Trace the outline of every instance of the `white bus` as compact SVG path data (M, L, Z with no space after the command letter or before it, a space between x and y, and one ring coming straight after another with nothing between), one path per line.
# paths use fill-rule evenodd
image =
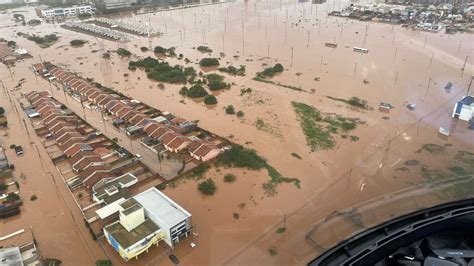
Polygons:
M355 52L364 53L368 53L369 50L365 48L353 47L353 51Z

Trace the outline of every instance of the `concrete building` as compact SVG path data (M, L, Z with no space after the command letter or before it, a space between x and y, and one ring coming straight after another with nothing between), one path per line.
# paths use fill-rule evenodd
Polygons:
M81 5L81 6L61 7L54 8L44 7L39 7L35 10L38 16L43 18L62 17L73 17L82 14L93 14L93 9L91 5Z
M453 112L452 117L460 119L466 121L470 121L473 117L474 119L474 96L464 96L463 99L456 103Z
M131 4L136 4L136 0L96 0L96 6L101 9L104 10L124 9L129 8L133 5Z
M0 265L17 266L15 265L21 266L25 265L32 266L42 265L40 258L38 254L37 249L34 243L30 243L19 247L8 247L0 249Z
M133 197L143 208L147 217L159 226L164 234L163 240L171 247L178 243L181 239L188 236L191 232L192 227L191 220L191 214L184 209L164 194L154 187L153 187Z
M105 237L111 246L119 253L121 257L127 261L133 258L137 258L142 252L147 252L150 247L155 244L158 245L158 243L164 236L164 234L160 227L145 215L144 208L135 200L131 198L117 205L120 207L119 216L119 220L106 226L103 230Z

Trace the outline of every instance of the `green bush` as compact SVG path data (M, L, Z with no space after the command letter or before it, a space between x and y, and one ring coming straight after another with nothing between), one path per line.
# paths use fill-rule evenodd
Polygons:
M204 88L203 86L196 84L189 89L188 89L185 87L182 88L180 92L183 95L192 98L199 98L208 95L208 93Z
M134 66L129 66L128 69L132 71L135 71L136 69L136 67Z
M212 105L217 104L217 98L213 95L207 95L204 100L204 103L207 105Z
M209 89L213 91L220 90L230 87L225 82L219 81L212 81L208 83L208 85Z
M224 76L218 74L212 73L210 74L205 75L205 76L209 82L214 81L222 81L224 80Z
M96 266L112 266L112 262L109 260L97 260L96 262Z
M6 110L2 107L0 107L0 116L4 115L5 111Z
M273 77L276 73L280 73L283 72L284 68L281 64L278 63L273 66L274 67L266 68L261 72L257 73L257 76L260 77L264 78L265 77Z
M232 183L236 181L236 176L232 174L226 174L224 177L224 182L228 183Z
M217 188L215 182L211 179L210 178L198 184L198 189L202 194L207 195L212 195L216 192Z
M149 49L146 47L142 47L139 49L143 52L147 52Z
M206 46L199 46L198 45L197 50L204 53L211 53L212 51L213 50Z
M155 53L168 56L172 56L176 55L175 52L175 48L173 47L169 48L165 48L161 46L156 46L154 49L154 53Z
M85 44L86 42L87 41L76 39L71 41L70 40L70 45L73 46L80 46Z
M167 49L163 47L159 46L156 46L154 49L154 53L165 54L167 51Z
M225 109L226 114L230 114L231 115L235 114L235 110L233 106L234 105L228 105Z
M0 191L3 191L7 189L9 187L5 184L0 184Z
M32 195L30 198L31 201L33 201L37 200L37 196L36 195Z
M160 190L165 190L166 188L166 184L162 183L156 186L156 188Z
M242 118L244 116L244 112L240 110L240 112L239 110L236 114L237 117Z
M196 72L193 67L188 67L184 68L178 65L173 66L169 65L169 63L164 61L160 61L156 59L151 57L146 58L141 60L129 62L129 67L138 67L145 68L145 72L148 72L147 77L151 79L164 82L175 83L186 83L189 77L193 77L196 76Z
M277 250L275 246L271 246L273 247L270 247L268 251L271 256L276 256L278 254Z
M117 50L117 54L122 57L129 57L133 54L131 52L123 48L118 48Z
M58 259L52 258L45 258L43 261L44 266L57 266L61 265L62 261Z
M7 46L9 46L11 48L15 48L16 46L16 42L14 41L9 41L7 42Z
M108 52L104 53L103 52L102 57L105 59L109 59L110 57L110 53L106 53Z
M232 75L243 76L245 76L245 73L246 69L244 65L241 65L239 69L235 68L237 67L232 66L219 68L218 70L222 72L228 73Z
M216 58L204 58L200 60L199 65L203 67L210 67L219 66L219 60Z

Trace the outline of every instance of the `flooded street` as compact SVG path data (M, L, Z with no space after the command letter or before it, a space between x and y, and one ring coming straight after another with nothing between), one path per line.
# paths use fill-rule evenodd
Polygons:
M81 76L95 81L149 105L199 123L200 127L255 150L283 175L301 180L300 190L290 183L278 184L275 197L267 197L262 186L269 178L265 171L258 172L241 169L212 168L205 176L216 180L218 189L214 196L201 196L193 180L180 183L174 188L169 187L163 192L192 213L199 235L194 237L198 247L178 246L176 253L183 265L232 265L305 264L320 252L304 239L317 222L336 210L341 210L383 194L410 187L426 180L420 167L399 171L405 161L417 159L424 168L445 170L456 163L454 157L458 151L474 151L474 132L467 129L466 123L453 123L451 116L455 104L464 95L474 71L474 35L432 33L410 30L397 25L369 23L327 16L327 11L338 7L335 1L319 4L278 1L239 1L226 3L115 18L130 23L151 23L153 30L163 32L161 37L148 38L130 35L130 42L119 43L67 30L56 24L42 24L36 27L13 25L12 12L0 13L0 36L28 50L34 58L18 62L10 70L4 65L0 65L0 76L19 112L18 116L2 90L0 102L8 112L9 130L0 132L0 138L5 146L22 144L26 152L25 157L17 158L12 150L7 149L7 155L16 166L15 175L25 174L26 180L20 182L20 191L24 200L21 215L1 221L1 236L23 228L28 231L31 225L43 256L59 258L66 265L90 265L100 258L105 258L104 250L91 237L83 223L82 216L32 128L28 136L22 118L31 127L16 98L22 93L34 90L50 90L55 98L82 116L81 104L36 76L29 70L34 62L49 61ZM190 63L175 57L164 58L170 63L193 67L198 71L218 72L214 70L201 70L197 62L204 57L220 57L220 67L245 65L246 76L231 76L224 73L225 81L234 83L230 89L217 93L218 104L210 109L201 101L194 101L178 94L183 84L161 84L147 78L144 70L128 70L128 60L112 52L122 47L133 53L131 60L155 55L152 50L157 45L167 48L176 46L176 54L182 54ZM350 133L358 137L358 142L338 137L335 149L311 152L291 102L301 102L313 106L323 113L333 113L365 121ZM51 47L43 49L25 38L17 36L18 31L41 35L56 33L61 39ZM257 73L280 62L286 70L270 79L288 87L253 80ZM344 98L357 97L366 101L374 110L361 110L326 97ZM99 113L87 110L88 122L111 138L119 136L110 129L106 133ZM153 260L151 251L144 259L127 263L137 265L172 265L168 259ZM431 143L446 147L446 152L434 155L419 151L423 145ZM447 200L427 195L414 209ZM243 118L227 115L224 109L228 104L245 113ZM389 113L378 112L379 102L391 103L394 107ZM223 176L228 173L236 174L238 180L233 184L223 183ZM105 247L115 264L125 263L110 247ZM11 239L6 244L21 244L32 233L26 232L18 239ZM379 214L364 222L368 225L385 219L390 215ZM441 138L437 131L441 127L452 129L450 138ZM87 40L83 47L70 47L69 42L75 39ZM141 151L139 145L120 140L127 149ZM194 49L202 44L214 51L209 55ZM20 91L11 91L21 78L27 78ZM353 52L353 46L368 48L367 54ZM285 222L288 229L283 235L274 232ZM278 250L278 256L269 256L268 250L273 244ZM269 126L263 130L256 126L257 120L263 120ZM34 9L27 9L26 20L34 18ZM451 92L446 94L444 87L449 82L454 83ZM252 93L241 95L241 88L252 88ZM409 102L417 105L413 112L405 107ZM337 48L325 47L326 42L337 43ZM404 212L392 205L394 215ZM37 201L28 200L33 193L39 197ZM111 59L101 57L109 50ZM143 53L140 47L147 47L151 50ZM301 91L292 89L287 86L300 87Z

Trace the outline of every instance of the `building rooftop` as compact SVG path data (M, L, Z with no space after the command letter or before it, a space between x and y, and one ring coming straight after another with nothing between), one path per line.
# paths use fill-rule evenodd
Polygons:
M142 205L144 209L148 212L147 215L152 215L156 219L171 227L181 222L192 215L189 213L180 206L157 189L153 187L133 197L136 201Z
M466 96L459 102L462 103L464 105L470 105L474 104L474 96L468 96L470 95Z
M121 225L119 221L107 226L104 228L108 233L112 235L114 239L118 242L123 249L126 249L150 235L160 229L157 225L152 222L151 220L147 219L141 224L129 232Z
M17 266L23 266L23 262L20 251L19 247L10 247L6 248L0 249L0 265Z

